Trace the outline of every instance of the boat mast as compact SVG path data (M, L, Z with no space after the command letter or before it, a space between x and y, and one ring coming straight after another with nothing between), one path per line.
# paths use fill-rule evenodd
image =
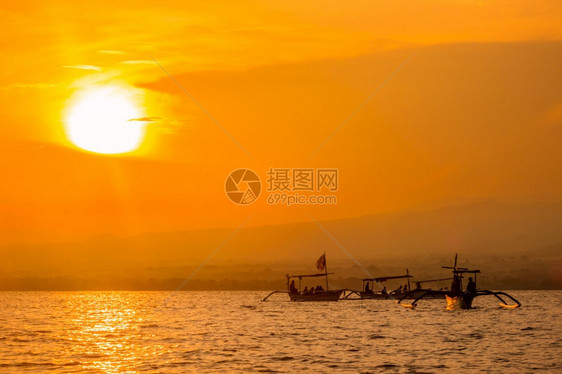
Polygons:
M326 287L326 291L330 290L329 289L328 281L328 277L327 262L325 252L324 253L324 265L325 271Z
M410 291L411 290L410 281L409 273L409 269L407 267L406 272L407 276L408 275L407 280L408 290L406 291Z

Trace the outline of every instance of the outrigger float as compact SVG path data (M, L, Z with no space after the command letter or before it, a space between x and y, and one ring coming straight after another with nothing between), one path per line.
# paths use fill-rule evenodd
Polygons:
M312 301L338 301L344 291L343 289L335 290L330 290L329 287L328 276L335 273L328 273L325 254L323 254L317 261L316 268L320 271L324 270L323 273L296 275L286 275L287 281L287 291L273 291L261 301L266 301L271 296L278 293L285 293L289 295L291 301L305 302ZM326 289L319 287L302 290L302 282L303 278L316 278L319 277L324 277ZM298 278L298 286L294 283Z
M471 270L467 268L457 267L457 255L455 255L454 267L447 266L443 266L444 269L452 269L453 277L450 291L427 290L413 298L415 290L410 292L398 300L398 303L404 307L412 309L416 307L419 300L433 296L444 296L447 303L447 310L462 309L471 309L474 298L481 296L494 296L501 301L500 307L505 308L517 308L521 306L520 302L510 295L502 291L480 290L476 288L476 281L477 275L481 270ZM474 278L473 282L471 276L469 282L465 291L463 291L462 280L465 274L472 274ZM410 304L403 304L402 301L406 299L414 299ZM510 299L516 304L508 304L504 298Z

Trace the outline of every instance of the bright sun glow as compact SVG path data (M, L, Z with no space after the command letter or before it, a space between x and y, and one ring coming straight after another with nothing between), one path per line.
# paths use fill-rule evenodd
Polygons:
M130 152L138 148L143 140L145 133L145 123L141 121L144 114L137 102L134 89L116 86L105 86L90 89L79 93L70 105L66 120L66 133L71 142L82 149L103 154L116 154Z

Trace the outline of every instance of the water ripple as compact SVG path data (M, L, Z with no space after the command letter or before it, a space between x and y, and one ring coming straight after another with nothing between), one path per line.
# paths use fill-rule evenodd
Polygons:
M143 372L196 373L227 372L358 372L367 373L390 372L406 373L463 372L496 372L500 369L512 372L560 371L561 317L558 307L544 307L562 296L561 291L529 292L513 292L525 305L519 310L497 310L497 303L477 300L479 308L471 311L445 311L441 300L423 302L415 311L403 309L391 302L369 300L353 302L321 303L260 302L264 292L179 292L164 307L154 312L171 293L165 292L0 292L0 372L53 371L99 373Z

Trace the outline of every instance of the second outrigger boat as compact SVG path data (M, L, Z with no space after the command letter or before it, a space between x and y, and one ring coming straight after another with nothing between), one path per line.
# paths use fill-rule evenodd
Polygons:
M371 299L382 300L400 298L408 292L410 291L410 279L413 276L409 274L408 268L406 270L406 274L404 275L389 276L372 278L364 278L362 281L362 288L360 291L354 290L347 290L342 299L343 300ZM401 285L400 290L395 290L388 292L385 287L380 291L375 291L375 284L380 283L384 283L389 280L396 280L398 279L407 279L407 284L403 290Z
M451 278L415 281L416 286L415 290L411 288L410 279L414 277L409 273L409 269L406 269L406 274L400 275L371 278L366 278L362 280L362 288L360 291L354 290L346 290L341 300L357 300L364 299L385 300L389 299L396 300L404 298L410 299L414 299L432 290L422 288L422 284L432 282L440 281ZM397 280L400 279L407 279L407 284L393 291L387 291L385 286L381 291L375 291L375 284L380 283L384 283L390 280ZM434 292L426 294L426 297L434 299L438 298L443 299L445 298L445 293Z
M391 297L397 298L401 297L410 290L410 278L413 276L409 274L408 269L406 275L392 276L371 278L367 278L363 279L363 285L362 290L358 293L362 299L387 299ZM375 283L383 283L389 280L395 280L397 279L407 279L407 284L404 291L401 286L399 291L397 290L392 291L389 293L384 287L382 291L374 291L374 287Z

